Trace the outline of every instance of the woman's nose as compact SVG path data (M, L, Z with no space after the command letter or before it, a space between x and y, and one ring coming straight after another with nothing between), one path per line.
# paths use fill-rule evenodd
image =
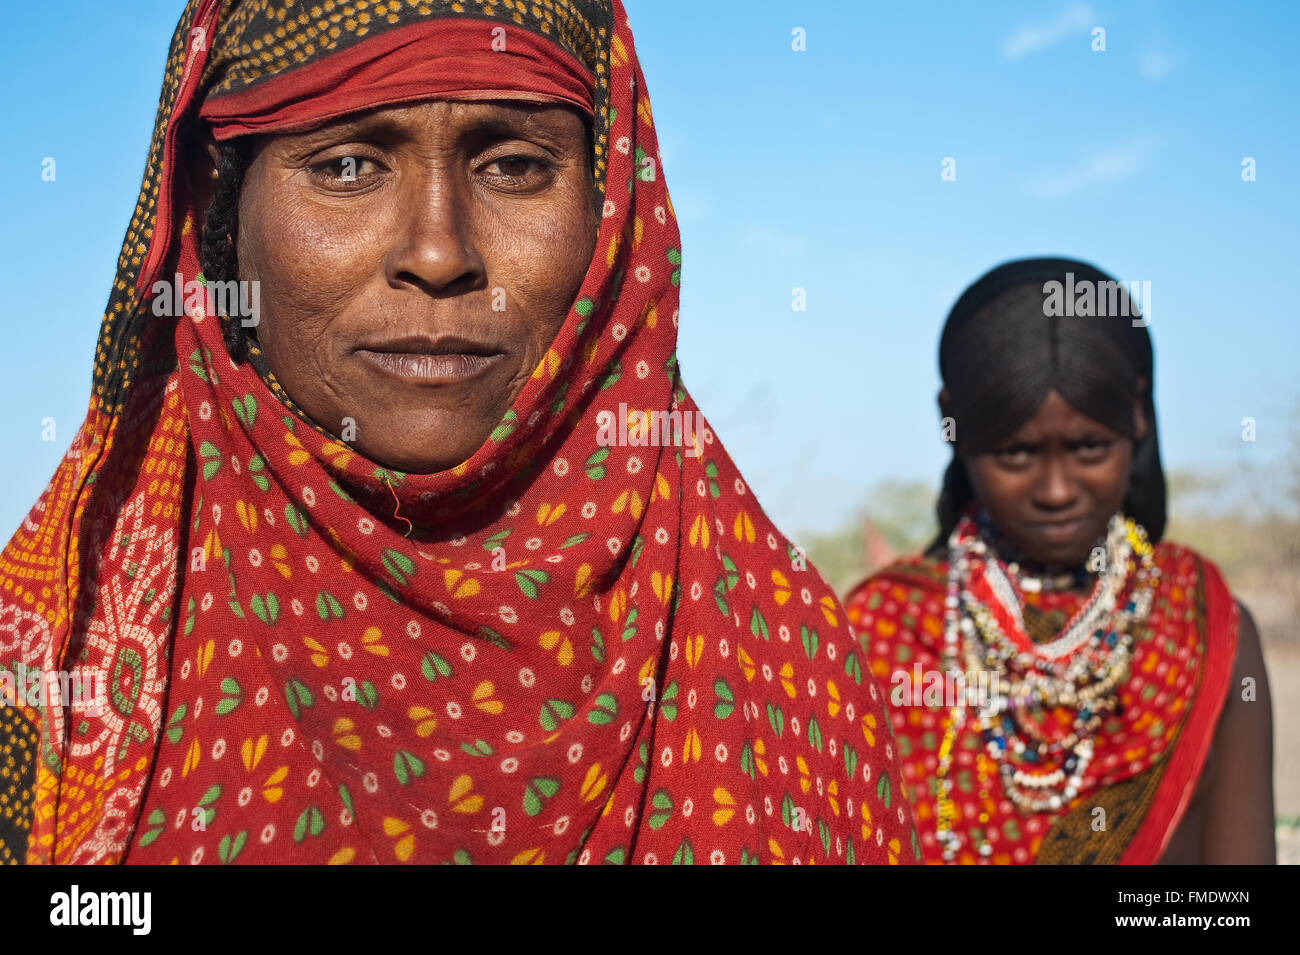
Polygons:
M432 293L444 293L461 283L467 291L484 279L485 267L472 235L469 184L451 169L442 166L424 172L412 185L409 195L403 197L399 226L394 232L385 265L389 285L415 284Z

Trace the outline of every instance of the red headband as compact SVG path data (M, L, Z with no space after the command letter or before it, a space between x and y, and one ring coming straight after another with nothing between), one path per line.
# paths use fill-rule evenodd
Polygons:
M594 76L576 58L548 39L522 27L470 18L430 19L379 34L303 68L294 69L238 93L213 95L204 101L198 115L209 124L214 139L221 140L252 133L288 132L306 128L345 114L374 107L431 98L468 100L509 99L573 105L591 116L594 112Z

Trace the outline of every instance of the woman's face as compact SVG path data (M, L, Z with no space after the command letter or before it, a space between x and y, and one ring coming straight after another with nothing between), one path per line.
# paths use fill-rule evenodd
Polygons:
M1044 564L1083 565L1097 540L1105 535L1109 518L1120 508L1127 491L1133 442L1073 408L1053 390L1033 418L990 451L964 457L973 491L999 531L1029 559ZM1138 439L1144 435L1146 426L1140 403L1134 408Z
M255 141L239 199L237 243L239 279L260 281L261 313L256 335L279 382L310 417L374 460L401 471L431 474L467 460L489 436L533 372L565 320L591 260L598 225L584 118L569 108L510 103L428 101L343 118L310 132L265 137Z

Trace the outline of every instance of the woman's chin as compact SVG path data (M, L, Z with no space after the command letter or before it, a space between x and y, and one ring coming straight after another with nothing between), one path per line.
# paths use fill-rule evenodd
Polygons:
M465 443L464 432L454 436L429 435L427 439L408 440L398 444L363 445L355 442L352 446L360 453L382 467L409 474L433 474L452 469L468 460L481 446L481 441L470 446ZM440 449L436 453L429 449Z
M473 456L490 436L501 417L495 410L480 412L476 409L456 408L395 409L387 405L375 405L364 415L358 415L351 430L334 431L354 450L382 467L411 474L431 474L455 468Z

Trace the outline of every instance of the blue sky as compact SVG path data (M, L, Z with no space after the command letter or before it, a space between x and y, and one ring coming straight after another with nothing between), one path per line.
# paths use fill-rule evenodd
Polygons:
M1151 282L1159 423L1167 468L1223 469L1279 463L1300 414L1300 276L1297 70L1294 53L1300 6L1292 3L876 3L625 0L652 101L684 246L680 356L685 380L771 516L786 533L831 528L850 518L869 484L889 478L937 481L948 455L938 431L936 345L943 317L964 286L1008 258L1052 253L1090 260L1121 279ZM78 1L14 7L0 41L7 148L0 151L0 259L8 346L0 354L0 445L10 451L0 475L0 530L6 540L47 482L85 413L95 340L125 228L133 211L156 107L165 52L181 0ZM1241 441L1241 418L1256 418L1258 441ZM807 312L790 309L794 287L806 288ZM56 182L40 179L45 156L57 161ZM1255 158L1257 180L1242 181L1242 159ZM956 181L940 179L943 158L955 159ZM793 28L806 31L806 51L791 50ZM42 419L57 422L56 440L42 441ZM1105 28L1106 51L1092 50L1094 27Z

